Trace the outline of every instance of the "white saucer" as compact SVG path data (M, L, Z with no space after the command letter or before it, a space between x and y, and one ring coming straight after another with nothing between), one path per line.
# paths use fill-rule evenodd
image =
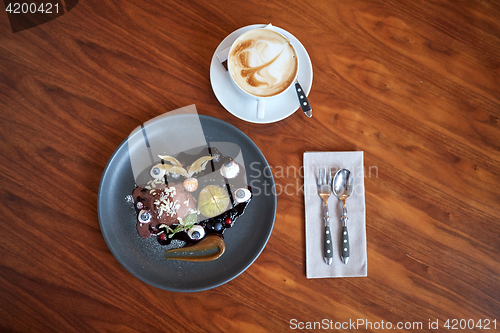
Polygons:
M300 106L295 88L291 88L280 96L266 101L265 117L261 119L257 119L257 100L248 98L238 91L231 81L229 74L222 65L216 55L223 50L231 46L234 41L242 34L247 31L258 28L266 27L265 23L243 27L233 32L224 39L217 48L212 58L210 70L210 77L212 88L217 98L225 109L235 116L243 120L254 123L270 123L279 121L293 114ZM288 32L280 28L273 26L274 30L286 36L290 40L296 51L299 59L299 68L298 81L308 96L311 89L313 74L311 61L307 52L298 39Z

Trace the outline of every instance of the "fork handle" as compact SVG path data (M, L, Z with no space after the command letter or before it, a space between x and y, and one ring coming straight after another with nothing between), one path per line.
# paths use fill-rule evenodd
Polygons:
M329 265L332 263L333 259L333 250L331 238L331 232L329 224L328 226L325 226L324 243L324 254L325 262Z
M329 265L332 263L333 259L333 252L332 241L330 225L329 220L330 220L329 215L328 206L326 203L324 206L324 220L325 224L324 231L324 256L325 262Z

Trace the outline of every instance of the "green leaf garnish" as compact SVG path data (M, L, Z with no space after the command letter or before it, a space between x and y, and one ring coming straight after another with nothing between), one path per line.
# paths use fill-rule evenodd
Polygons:
M182 224L188 228L188 229L193 226L193 225L197 223L197 215L196 213L192 213L188 215L183 219L183 223Z
M195 213L191 213L182 220L180 222L173 231L170 227L168 231L171 232L168 237L171 238L178 232L187 230L197 223L197 214Z

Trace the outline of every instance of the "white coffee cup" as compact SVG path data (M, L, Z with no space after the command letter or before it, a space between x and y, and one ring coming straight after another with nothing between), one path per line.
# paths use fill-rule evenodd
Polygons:
M245 32L234 41L230 49L228 57L228 69L231 80L238 90L247 97L257 100L257 118L262 119L265 115L265 101L271 99L281 96L293 86L298 74L299 68L299 60L295 49L287 37L271 29L265 28L260 28Z

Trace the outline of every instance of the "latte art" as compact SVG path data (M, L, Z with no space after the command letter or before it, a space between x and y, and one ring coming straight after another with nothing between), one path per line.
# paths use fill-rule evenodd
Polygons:
M229 55L228 62L229 71L237 85L250 94L261 97L265 97L277 95L287 89L294 81L297 71L297 67L298 61L293 47L288 40L281 35L269 29L256 29L248 32L239 37L235 43Z

